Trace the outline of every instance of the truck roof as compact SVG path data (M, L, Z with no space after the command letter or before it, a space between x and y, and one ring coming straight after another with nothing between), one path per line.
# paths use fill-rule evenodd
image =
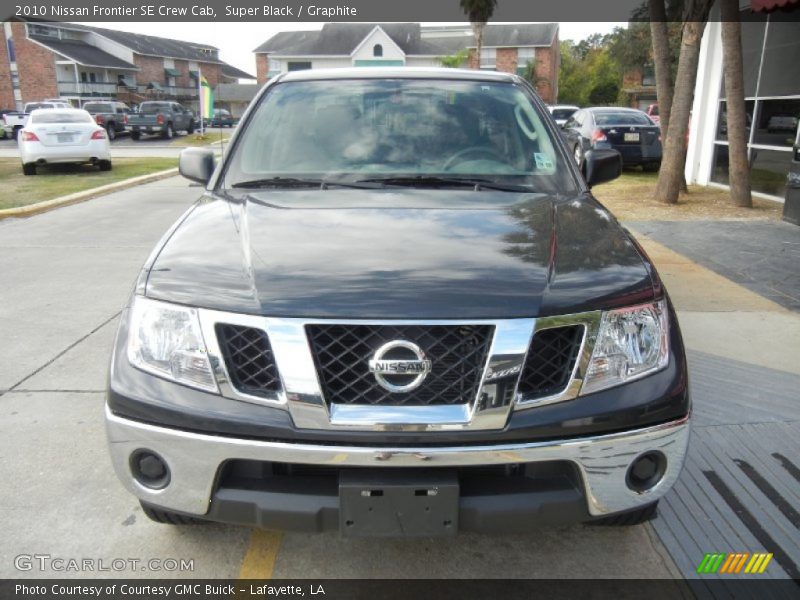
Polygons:
M502 82L511 82L520 80L517 76L505 72L428 67L349 67L347 68L315 69L288 72L280 77L280 81L304 81L350 79L439 79L473 81Z

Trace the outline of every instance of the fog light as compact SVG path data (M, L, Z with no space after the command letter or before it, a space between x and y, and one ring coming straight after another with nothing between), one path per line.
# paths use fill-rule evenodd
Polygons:
M149 450L140 449L131 454L130 461L130 466L132 474L137 481L144 486L153 489L160 489L166 487L170 480L170 474L168 466L164 460L157 454Z
M662 479L666 469L666 457L660 452L653 451L644 454L635 459L631 464L628 470L626 478L626 483L631 490L642 493L649 490L656 486Z

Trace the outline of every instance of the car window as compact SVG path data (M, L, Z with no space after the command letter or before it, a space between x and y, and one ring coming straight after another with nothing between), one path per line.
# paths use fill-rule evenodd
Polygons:
M140 112L146 114L152 114L161 112L168 111L170 106L168 103L152 102L144 103L140 106Z
M83 109L89 112L102 113L108 113L113 112L112 105L104 103L88 103L84 104Z
M598 126L621 125L653 125L653 123L646 114L640 112L628 111L596 111L594 115L595 122Z
M556 108L552 110L553 118L559 120L563 119L567 119L576 112L575 109L567 108Z
M31 115L31 122L35 124L57 124L66 123L70 124L85 123L95 123L91 116L85 112L65 112L55 109L36 113Z
M303 81L277 84L262 99L233 154L225 178L225 185L267 177L309 177L351 180L381 176L470 176L517 183L540 189L572 189L575 183L555 149L555 144L536 108L522 88L510 83L481 82L446 80L365 80Z

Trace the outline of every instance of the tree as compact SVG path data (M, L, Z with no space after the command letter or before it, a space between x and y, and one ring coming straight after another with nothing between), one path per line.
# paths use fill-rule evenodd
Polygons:
M699 58L701 40L707 19L714 0L686 0L683 16L683 30L681 38L681 46L670 117L669 127L666 133L662 160L654 197L661 202L671 204L677 203L679 194L684 183L685 145L685 137L688 130Z
M476 42L476 49L477 59L480 65L481 52L483 44L483 33L486 25L492 16L497 4L497 0L460 0L460 5L465 14L468 18L472 26Z
M721 0L721 25L727 120L729 164L729 179L731 198L734 205L744 207L752 207L750 172L747 153L747 141L748 133L744 95L743 66L741 38L741 24L739 18L739 0Z
M442 66L448 68L460 68L466 63L469 57L469 49L463 49L456 53L451 55L439 57L439 61Z
M671 56L669 41L669 36L666 19L667 18L664 0L649 0L650 27L653 52L653 59L656 82L656 88L659 112L660 126L665 133L668 129L673 95L674 93L672 79Z

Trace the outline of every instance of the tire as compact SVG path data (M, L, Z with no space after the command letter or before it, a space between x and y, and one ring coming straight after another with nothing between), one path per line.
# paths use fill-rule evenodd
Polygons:
M102 171L111 171L112 169L112 162L109 160L102 160L98 162L99 170Z
M657 511L658 501L636 510L614 515L590 522L589 525L605 526L624 527L638 525L654 519L657 515Z
M109 123L106 128L106 130L108 137L109 141L113 141L116 137L116 131L114 123Z
M32 176L37 174L36 165L35 163L26 163L24 164L23 165L23 171L24 175L28 176Z
M162 136L165 139L173 139L174 135L174 131L173 126L171 122L167 122L166 129L163 131Z
M657 172L660 168L660 163L647 163L643 165L643 171L646 172Z
M191 121L187 129L187 134L190 135L194 133L195 129L195 125L194 121Z
M18 127L14 127L13 132L13 138L14 140L18 140L19 132L22 128L21 126L16 126Z
M196 518L165 510L153 507L144 503L140 502L144 514L151 520L158 523L177 526L182 526L203 524L205 522Z
M581 147L579 143L578 145L576 145L573 151L573 157L575 160L577 165L580 167L583 161L583 152Z
M132 133L131 131L131 139L134 141L139 141L141 138L141 133L137 131L133 131Z

